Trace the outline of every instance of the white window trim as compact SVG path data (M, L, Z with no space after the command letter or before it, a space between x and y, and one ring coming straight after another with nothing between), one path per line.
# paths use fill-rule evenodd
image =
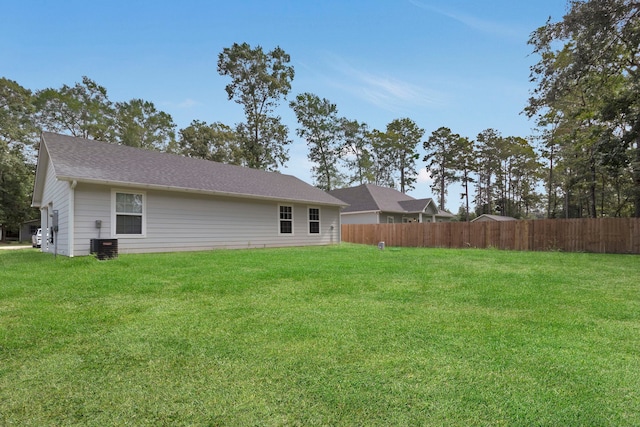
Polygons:
M388 224L392 224L395 223L394 217L392 216L387 216L387 222Z
M307 218L307 234L310 236L320 236L322 233L322 212L320 207L316 206L307 206L306 212ZM312 221L309 217L310 209L317 209L318 211L319 218L318 223L318 229L319 229L318 233L311 233L310 230L310 225ZM312 222L316 222L315 220Z
M295 216L294 212L295 210L293 204L289 205L290 204L278 204L277 213L277 227L278 235L285 236L293 236L295 233L294 220ZM291 233L282 233L281 231L281 227L280 208L282 207L290 207L291 209Z
M111 189L111 238L146 238L146 230L147 220L146 216L147 206L147 201L146 192L132 189ZM116 222L116 193L131 194L138 194L142 196L142 230L141 234L116 234L117 227Z

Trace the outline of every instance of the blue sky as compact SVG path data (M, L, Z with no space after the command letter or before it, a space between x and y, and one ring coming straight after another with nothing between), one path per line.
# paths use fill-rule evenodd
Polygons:
M171 114L180 129L195 119L232 125L244 119L241 106L228 100L224 88L229 79L216 74L216 60L223 48L243 42L269 50L278 45L290 54L296 72L289 99L308 91L335 103L341 116L367 123L372 128L383 130L392 119L409 117L425 130L425 139L441 125L471 139L484 129L495 128L505 136L531 136L533 123L521 114L530 93L529 67L537 61L527 43L530 33L551 17L556 22L565 13L566 0L368 0L362 0L182 1L112 0L75 1L25 0L4 2L0 19L0 75L33 90L72 85L86 75L107 88L111 101L127 101L137 97L153 102L157 108ZM283 171L312 183L305 142L294 136L297 122L284 101L279 111L295 142L290 149L290 159ZM427 174L423 172L415 190L409 193L415 197L432 197ZM459 205L459 191L452 186L446 207L456 213Z

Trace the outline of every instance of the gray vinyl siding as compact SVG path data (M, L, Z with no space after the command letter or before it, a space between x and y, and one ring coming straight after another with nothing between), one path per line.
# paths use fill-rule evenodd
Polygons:
M111 207L111 192L109 187L79 183L75 190L75 209L74 254L80 256L89 254L90 240L97 238L111 238L111 215L110 211ZM100 220L102 224L100 229L97 229L95 224L96 220Z
M85 255L89 254L89 240L98 237L98 230L95 225L96 220L101 220L100 238L117 238L119 253L165 252L203 250L222 248L255 248L289 246L324 245L340 243L340 225L339 208L304 204L246 199L188 193L149 190L117 189L134 193L140 191L145 193L146 237L125 237L112 235L111 224L111 187L79 183L75 191L75 255ZM279 234L279 205L293 206L293 233L289 235ZM308 234L308 207L320 208L320 234Z
M388 223L388 218L391 217L393 218L393 223L402 223L402 218L406 215L396 213L386 212L381 212L380 215L380 223L383 224Z
M69 255L68 234L69 195L70 187L68 182L64 181L58 181L55 177L50 160L47 166L46 180L42 197L41 222L43 244L40 249L45 252L56 252L61 255ZM53 210L58 210L59 220L59 229L55 236L54 245L46 244L47 234L46 229L51 226L51 218L47 215L51 215Z
M341 224L378 224L378 212L364 212L366 213L343 214L341 217Z

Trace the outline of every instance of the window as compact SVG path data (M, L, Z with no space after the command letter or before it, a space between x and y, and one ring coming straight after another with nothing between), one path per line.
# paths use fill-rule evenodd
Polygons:
M292 206L287 206L279 205L279 234L293 234L293 210Z
M112 197L114 209L113 215L114 235L133 235L144 236L144 211L145 197L144 193L129 193L114 191Z
M392 216L387 216L387 223L394 223L394 217Z
M309 232L311 234L320 234L320 208L308 208Z

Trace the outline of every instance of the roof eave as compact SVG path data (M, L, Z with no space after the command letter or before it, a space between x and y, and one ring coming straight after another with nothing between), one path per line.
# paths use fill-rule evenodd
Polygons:
M272 201L283 201L328 206L343 207L349 205L342 203L336 203L324 202L316 200L309 200L293 198L264 196L251 194L227 192L180 187L140 183L136 183L121 181L90 179L80 177L66 176L58 176L57 179L64 181L76 181L80 183L91 184L116 186L122 188L139 188L157 190L179 192L194 194L200 194L249 199Z
M343 212L340 214L345 215L355 214L374 213L379 213L382 211L378 210L368 210L364 211L359 211ZM350 206L348 205L347 205L345 206Z

